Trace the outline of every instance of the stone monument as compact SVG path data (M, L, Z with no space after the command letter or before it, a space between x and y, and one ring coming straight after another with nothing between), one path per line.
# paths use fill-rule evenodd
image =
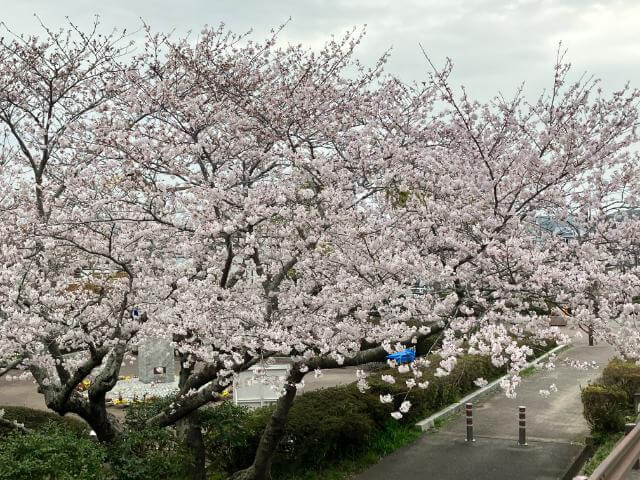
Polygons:
M163 338L149 338L140 344L138 350L138 370L139 380L144 383L169 383L174 381L175 373L174 350L170 340Z

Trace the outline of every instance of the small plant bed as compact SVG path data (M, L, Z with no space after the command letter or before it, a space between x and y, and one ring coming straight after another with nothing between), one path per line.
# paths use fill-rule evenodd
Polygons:
M178 380L168 383L164 382L144 383L134 376L120 376L116 384L106 398L107 406L121 408L125 408L135 403L150 401L175 394L178 390ZM76 388L81 394L86 396L93 380L91 377L86 377Z

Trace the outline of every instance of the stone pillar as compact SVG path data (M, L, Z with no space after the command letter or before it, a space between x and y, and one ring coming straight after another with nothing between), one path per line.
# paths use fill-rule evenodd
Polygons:
M164 338L147 338L139 345L138 352L138 370L139 380L144 383L152 383L156 382L163 383L169 383L174 381L175 373L174 350L169 340Z

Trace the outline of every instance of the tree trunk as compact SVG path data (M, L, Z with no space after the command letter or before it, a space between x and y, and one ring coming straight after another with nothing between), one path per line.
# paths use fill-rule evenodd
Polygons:
M233 480L271 480L271 468L272 462L276 449L284 434L287 420L290 409L293 404L297 391L296 385L305 375L297 370L293 369L290 373L287 379L287 384L285 388L286 393L278 399L275 409L261 437L252 465L246 469L235 473L232 477Z
M594 332L593 325L589 325L588 330L588 345L590 346L594 346Z
M102 369L89 388L88 393L88 415L85 419L96 433L97 437L102 442L113 443L120 432L119 427L119 422L113 414L108 413L106 406L106 394L113 389L117 382L125 351L125 344L117 344L107 357Z
M89 424L96 434L99 441L105 443L113 443L119 435L120 431L118 427L119 423L116 417L112 414L108 412L104 403L91 402L89 408L89 415L83 417Z
M194 411L177 422L177 431L179 436L190 453L192 457L188 466L189 478L192 480L206 480L205 450L198 411Z
M189 477L192 480L206 480L205 450L200 421L199 412L195 410L178 420L176 424L178 436L191 455L190 464L188 465ZM194 365L190 360L188 355L179 354L180 363L179 384L180 391L183 393L187 387L187 383L193 372Z
M63 416L69 413L73 413L81 417L94 431L99 441L106 443L113 443L120 434L120 425L118 419L107 411L104 399L89 398L89 400L82 398L77 392L73 392L66 400L59 395L51 394L45 396L45 401L48 408Z

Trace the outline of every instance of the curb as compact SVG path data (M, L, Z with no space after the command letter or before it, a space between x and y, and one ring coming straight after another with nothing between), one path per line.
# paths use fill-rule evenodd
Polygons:
M579 454L574 458L561 480L572 480L581 470L588 460L588 459L592 457L596 450L591 437L587 437L585 440L585 444L583 448Z
M414 424L423 431L427 431L435 426L435 421L441 419L454 415L460 410L464 409L466 403L478 398L492 393L499 388L500 382L508 375L504 375L485 386L467 395L457 402L452 404L437 412L429 417ZM537 358L527 363L523 368L523 370L528 368L544 360L551 355L562 351L569 347L569 343L564 345L560 345L549 351Z

